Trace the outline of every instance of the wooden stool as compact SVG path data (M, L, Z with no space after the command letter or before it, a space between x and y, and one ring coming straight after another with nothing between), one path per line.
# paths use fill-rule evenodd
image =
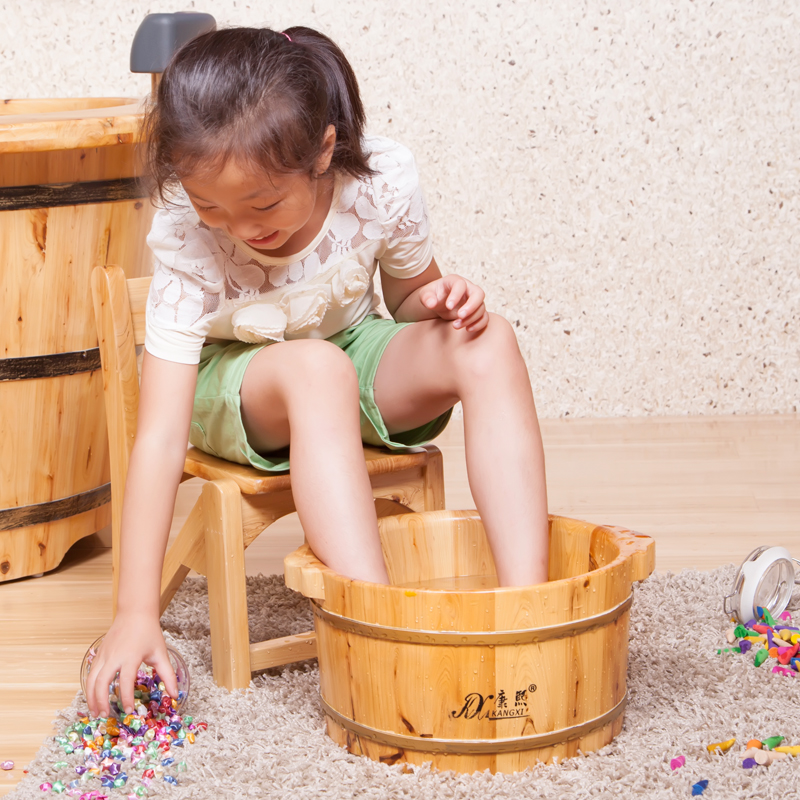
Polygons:
M182 480L198 477L207 481L198 500L165 557L161 588L162 613L191 568L207 577L214 681L230 689L248 687L252 672L316 656L316 643L313 631L250 645L248 634L244 550L267 526L295 510L289 474L272 475L250 467L226 461L189 447ZM113 593L115 612L118 582L122 501L130 455L136 434L139 394L139 382L135 347L144 343L146 302L151 278L127 279L119 266L95 267L91 280L101 357L111 459ZM363 449L380 516L406 511L437 510L445 508L441 452L434 445L397 452L368 447Z

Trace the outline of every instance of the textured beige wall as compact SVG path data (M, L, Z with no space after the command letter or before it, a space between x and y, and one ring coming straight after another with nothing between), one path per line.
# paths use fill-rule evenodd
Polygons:
M197 9L213 13L221 25L312 25L334 37L351 59L362 84L372 131L394 136L415 151L431 209L439 263L483 284L491 307L516 323L542 416L602 416L650 414L796 412L800 371L800 11L796 3L767 0L626 0L616 3L570 0L428 1L312 0L278 3L208 0L204 3L80 0L0 1L0 96L13 97L145 94L149 79L127 73L127 60L133 33L146 12Z

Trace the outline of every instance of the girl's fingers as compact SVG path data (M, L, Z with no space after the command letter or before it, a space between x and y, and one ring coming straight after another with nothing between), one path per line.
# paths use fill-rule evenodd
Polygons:
M478 287L460 276L448 276L429 285L427 293L421 297L424 306L431 310L439 308L441 317L445 319L456 319L455 328L465 328L472 324L485 312L484 305L485 292Z
M474 333L484 329L488 324L489 320L489 316L488 312L484 309L482 314L478 321L469 325L466 329L469 333Z
M423 298L423 302L426 307L432 310L442 303L444 300L446 295L440 283L436 282L434 284L430 285L429 290Z
M97 671L95 680L94 691L89 693L94 696L94 703L93 716L108 716L109 712L109 686L113 679L116 673L116 669L110 668L107 664L103 664L99 671Z
M134 687L138 665L132 668L124 664L119 673L119 697L121 702L122 708L126 714L131 713L135 710L134 699Z
M484 308L484 294L482 290L477 289L474 293L470 294L468 298L459 310L458 316L466 325L468 319Z
M487 313L485 306L481 303L479 307L472 314L465 318L460 318L455 321L454 326L460 329L464 328L469 330L471 326L477 323Z
M93 665L94 669L89 674L87 685L87 701L91 717L98 717L101 710L101 703L98 698L97 690L99 682L98 677L103 668L100 664L94 663Z
M87 679L86 686L86 698L89 711L90 717L96 717L95 694L95 684L90 673Z
M446 306L448 310L454 310L462 301L466 294L468 297L467 284L465 280L461 278L457 278L453 282L446 300Z
M178 690L177 681L174 670L166 654L164 654L153 660L152 665L165 685L167 693L173 699L177 700L178 696Z

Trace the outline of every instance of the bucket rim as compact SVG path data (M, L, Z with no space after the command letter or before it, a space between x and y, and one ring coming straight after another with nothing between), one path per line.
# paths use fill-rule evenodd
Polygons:
M25 153L68 150L136 143L141 140L141 123L146 99L138 98L111 97L107 98L67 98L41 99L41 103L66 104L72 102L78 105L92 103L89 107L68 108L52 111L11 114L0 114L0 147L3 153ZM36 100L5 100L5 106L12 103L35 104ZM108 99L108 104L100 104L104 99Z
M382 592L389 600L416 596L432 600L445 595L463 600L480 600L507 596L513 593L521 597L583 586L589 577L593 582L619 576L624 579L616 596L628 593L633 583L649 576L655 568L655 540L651 537L623 527L594 523L569 517L551 514L548 519L552 523L557 520L592 527L591 536L599 529L610 534L619 548L619 553L608 563L579 575L522 587L511 586L486 589L464 590L437 589L381 584L348 578L334 571L318 559L308 544L304 544L284 559L287 585L310 598L325 602L324 583L333 584L339 591L365 593ZM392 516L395 520L426 515L445 519L449 516L454 521L480 519L477 510L446 510L428 511Z

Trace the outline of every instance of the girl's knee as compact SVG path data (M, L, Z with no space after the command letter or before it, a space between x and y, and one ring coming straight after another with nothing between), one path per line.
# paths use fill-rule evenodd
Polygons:
M243 388L249 398L274 399L288 407L300 398L307 402L317 399L323 402L335 396L358 396L358 381L353 363L340 348L325 340L303 339L278 344L268 347L252 360Z
M454 331L456 347L455 357L461 371L482 379L490 379L510 367L517 367L522 360L514 328L504 317L490 312L488 326L478 335L465 340L462 331Z
M257 452L269 452L285 446L301 431L321 422L351 418L355 408L356 420L359 407L359 393L357 377L352 362L341 349L323 340L300 340L282 343L266 348L255 356L248 367L240 392L242 417L249 442Z
M520 353L515 329L509 321L504 317L490 311L489 316L489 324L486 332L490 334L492 338L492 346L504 353L515 355Z
M354 365L347 355L337 346L324 340L305 339L292 342L293 352L289 354L292 366L293 378L289 383L289 388L304 391L332 392L353 390L358 391L358 380Z

